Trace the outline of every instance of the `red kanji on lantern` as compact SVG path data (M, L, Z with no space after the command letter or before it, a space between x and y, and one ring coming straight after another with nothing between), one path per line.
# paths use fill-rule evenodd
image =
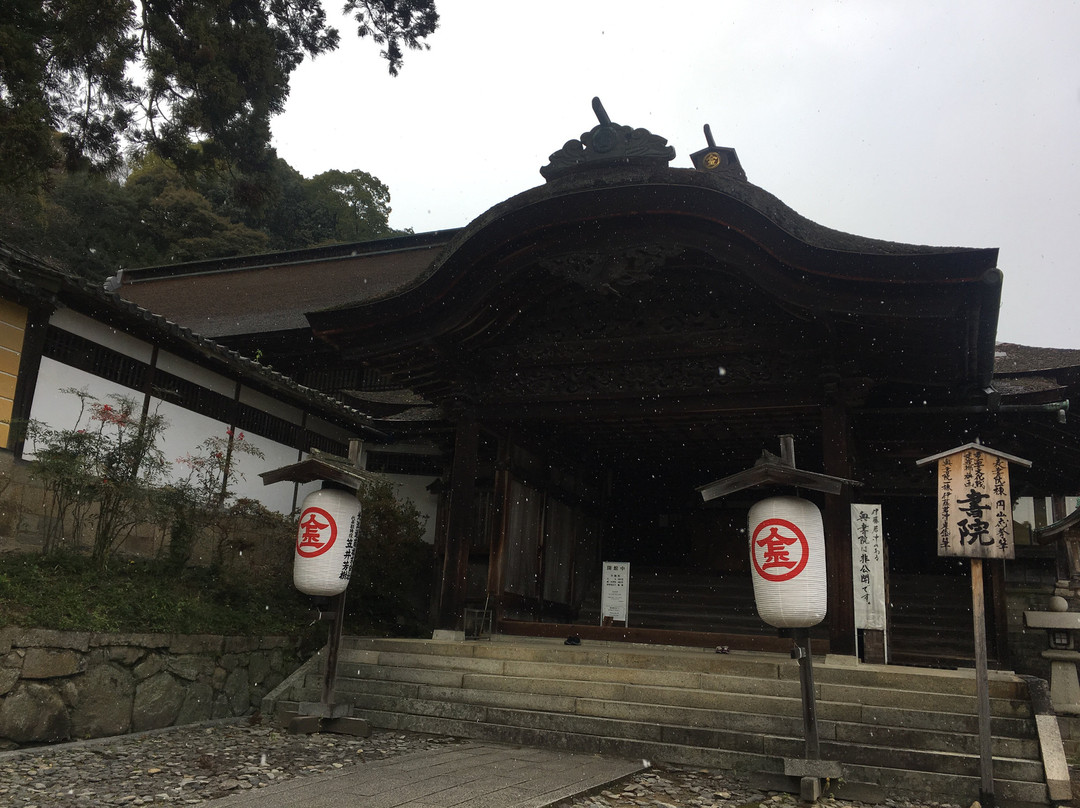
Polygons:
M337 537L337 525L335 520L329 512L321 508L315 507L309 507L304 510L300 518L296 549L299 555L306 558L314 558L324 553L332 547Z
M783 581L793 579L806 567L809 556L808 540L802 530L796 524L784 519L774 518L764 520L755 528L752 538L752 557L755 568L762 578L772 581Z

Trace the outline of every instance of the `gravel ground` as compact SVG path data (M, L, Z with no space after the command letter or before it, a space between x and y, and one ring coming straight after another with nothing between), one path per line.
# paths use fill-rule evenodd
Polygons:
M370 738L328 734L294 735L249 720L189 726L99 740L0 753L0 806L15 808L101 808L158 804L199 805L241 789L260 788L292 778L310 776L395 755L460 743L456 738L375 730ZM800 804L796 795L760 791L741 781L713 771L671 766L656 766L606 790L560 803L560 808L786 808ZM969 808L944 803L888 801L895 808ZM818 803L826 808L861 807L860 803L825 798Z
M294 735L263 725L235 721L173 728L166 730L0 754L0 806L19 808L47 808L133 806L161 803L196 805L226 796L237 789L259 788L293 778L309 776L394 755L456 743L458 739L376 731L368 738L326 734Z

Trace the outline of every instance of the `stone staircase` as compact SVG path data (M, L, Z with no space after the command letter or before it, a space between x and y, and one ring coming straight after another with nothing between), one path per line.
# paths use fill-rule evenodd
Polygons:
M566 646L559 640L496 637L477 641L344 638L339 657L335 698L376 727L548 747L720 769L751 777L764 786L799 792L799 779L784 775L784 760L805 757L798 664L784 655L746 652L723 654L696 649L583 641L581 646ZM856 664L851 657L815 657L814 670L822 759L840 762L844 777L827 785L836 796L872 801L904 796L968 804L979 796L978 724L973 672ZM1014 674L990 672L995 788L998 804L1010 806L1047 805L1049 796L1027 682ZM318 701L322 678L316 657L264 702L264 712L285 720L304 701Z

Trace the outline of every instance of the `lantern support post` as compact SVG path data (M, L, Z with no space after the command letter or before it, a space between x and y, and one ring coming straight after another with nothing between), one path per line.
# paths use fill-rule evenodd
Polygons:
M808 628L797 628L792 631L795 645L791 655L797 659L800 669L800 681L802 697L805 745L805 759L810 760L820 760L820 749L815 697L811 646Z
M334 701L334 694L338 659L343 630L344 612L346 593L343 592L332 597L332 610L327 614L331 624L326 649L326 668L323 681L321 705L327 717L340 717L334 715L336 708Z

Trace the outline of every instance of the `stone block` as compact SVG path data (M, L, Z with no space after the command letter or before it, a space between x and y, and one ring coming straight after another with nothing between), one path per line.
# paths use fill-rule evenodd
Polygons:
M135 646L121 645L123 646L113 646L107 647L106 651L107 659L130 668L137 663L147 655L147 649Z
M218 693L215 695L211 718L215 719L222 718L229 718L234 717L228 697L223 693Z
M250 707L251 699L247 670L242 668L237 668L230 673L226 679L222 692L230 703L231 715L246 715Z
M271 671L271 662L269 654L263 651L259 651L250 653L248 661L248 670L250 680L255 683L262 682Z
M222 649L226 654L239 654L248 653L258 649L262 643L259 637L253 637L231 636L223 638Z
M135 690L134 679L130 671L116 664L103 664L88 670L84 676L79 677L75 685L76 697L72 714L72 732L76 738L94 738L126 733L131 730L133 701Z
M65 677L82 672L85 668L85 661L83 655L73 650L54 650L35 646L27 649L22 668L22 679L45 679Z
M78 691L75 682L82 678L77 676L58 680L53 683L55 688L69 710L74 707L78 699Z
M140 682L136 688L132 711L132 730L137 731L167 727L173 725L183 705L187 690L177 679L167 672L162 671Z
M212 670L212 663L207 658L192 654L174 656L166 658L166 669L183 679L190 681L196 681L201 674L210 674Z
M216 654L222 652L224 638L219 635L172 635L169 642L169 650L175 654Z
M6 695L14 686L20 677L19 670L12 668L0 668L0 696Z
M4 698L0 706L0 736L21 744L63 741L71 737L71 722L67 707L58 693L50 685L39 683L26 683L18 686Z
M90 638L91 645L104 646L128 646L141 649L159 649L168 647L171 639L169 635L157 633L125 633L121 634L107 633L94 633Z
M157 654L152 654L136 665L134 669L134 674L137 681L141 681L154 676L165 670L166 666L165 658Z
M7 655L11 651L14 639L21 633L21 629L11 626L0 629L0 656Z
M270 654L270 663L272 670L280 672L284 670L287 667L291 668L295 666L291 663L292 659L290 656L290 664L286 666L286 656L284 650L281 648L274 648Z
M815 777L802 777L800 780L800 797L802 801L810 803L816 802L822 795L822 783L820 779Z
M42 629L31 629L23 632L17 639L17 644L23 647L40 647L54 649L67 649L84 652L89 651L91 634L87 632L70 632Z
M180 725L194 723L208 720L213 716L214 695L212 688L206 683L196 683L189 686L182 706L177 716L175 724Z
M235 653L224 653L219 659L218 664L226 670L231 671L238 667L241 663L241 659L239 655Z

